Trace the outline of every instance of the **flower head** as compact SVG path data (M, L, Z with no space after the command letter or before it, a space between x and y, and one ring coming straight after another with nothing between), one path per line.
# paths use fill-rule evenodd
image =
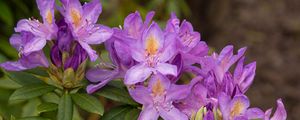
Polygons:
M149 83L147 87L141 85L137 85L133 88L130 88L129 91L134 100L135 100L140 103L143 104L143 109L139 117L139 120L154 120L158 118L160 115L163 119L168 120L186 120L188 119L186 115L181 112L173 105L173 101L179 100L185 98L190 89L190 87L186 85L176 85L171 83L166 77L161 74L158 73L150 79Z
M156 23L154 23L150 25L150 26L143 34L141 40L136 42L136 44L132 45L131 49L132 57L134 60L138 62L139 63L128 70L125 76L125 84L129 85L144 81L145 80L153 73L160 72L165 75L172 75L176 76L177 74L177 69L175 65L172 65L166 62L170 60L174 55L176 53L175 49L175 45L173 40L175 36L173 35L175 34L164 33L159 27Z
M101 4L99 0L93 0L90 2L82 6L79 0L61 0L63 6L60 10L62 14L65 18L66 23L70 26L71 31L74 38L88 54L92 62L96 60L98 56L94 50L90 47L90 44L100 44L107 40L112 36L113 32L113 30L107 27L102 25L96 24L98 18L102 10Z

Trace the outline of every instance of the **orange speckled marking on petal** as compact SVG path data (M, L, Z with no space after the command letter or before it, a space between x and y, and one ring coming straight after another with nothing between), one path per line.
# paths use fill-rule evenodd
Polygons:
M152 92L154 96L158 96L163 95L163 94L165 90L164 86L162 85L160 80L155 81L157 82L152 86Z
M155 38L155 37L151 35L147 40L146 45L146 51L151 55L155 55L157 52L159 47L159 43L158 42Z
M50 10L48 10L46 14L46 21L50 24L54 23L53 22L53 18L52 14Z
M234 103L233 107L230 112L230 117L232 118L236 116L240 115L245 106L244 105L240 100L238 100Z
M80 25L81 20L81 16L78 10L77 10L73 8L72 7L70 15L72 19L73 24L77 27Z

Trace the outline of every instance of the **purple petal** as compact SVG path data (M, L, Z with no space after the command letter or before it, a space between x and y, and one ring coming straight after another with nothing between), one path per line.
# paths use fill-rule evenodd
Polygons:
M138 41L137 43L131 46L130 47L130 51L132 58L138 62L142 62L145 61L146 58L144 49L142 48L141 47Z
M167 92L167 96L166 100L168 101L172 101L179 100L186 98L191 91L191 86L187 85L171 85L170 89Z
M113 34L113 30L108 27L100 25L96 27L95 27L90 31L92 32L88 31L88 36L87 36L83 38L80 38L84 41L89 44L102 44L100 43L104 42L110 38L111 38L112 34Z
M98 18L102 11L102 7L100 1L101 0L93 0L83 6L83 13L84 17L88 22L93 23L93 24L97 22Z
M52 47L50 53L51 62L56 66L59 67L62 65L62 53L60 51L58 46L56 45Z
M165 90L168 90L170 87L171 83L169 79L165 76L159 73L155 74L154 77L153 75L149 81L148 87L152 90L154 86L155 87L161 87Z
M95 82L93 83L99 82L110 79L114 79L115 77L118 73L115 69L114 71L110 70L97 68L93 68L89 70L88 70L86 74L86 78L91 82Z
M8 71L20 71L28 69L22 65L19 61L15 62L12 62L8 61L10 62L5 62L0 64L1 67Z
M98 57L97 53L95 53L97 52L93 50L87 43L79 41L79 43L83 49L87 52L91 61L96 61L96 60Z
M95 92L103 87L113 79L106 79L108 80L104 80L102 81L97 84L91 84L87 86L86 90L88 94L91 94Z
M129 88L129 92L132 98L137 102L144 105L147 104L151 104L152 102L152 97L150 95L150 91L148 91L148 89L146 87L137 85L137 87L136 85L133 89Z
M257 108L251 108L246 111L246 114L245 117L246 115L248 119L263 119L264 117L264 113L261 109Z
M153 11L152 11L148 12L148 14L146 16L144 24L145 28L148 27L148 26L152 20L153 16L154 18L155 12Z
M201 41L188 53L201 57L209 55L208 54L209 48L205 42Z
M38 7L40 11L40 15L43 17L43 22L48 24L49 25L55 24L54 11L55 0L36 0L37 4Z
M134 12L136 13L133 13L127 16L124 21L124 30L126 30L130 36L136 39L142 39L140 38L143 31L143 22L139 12Z
M239 96L235 96L230 103L229 106L230 113L235 113L233 114L229 114L232 116L229 116L233 118L240 115L245 114L246 111L250 105L249 101L247 97L243 95Z
M152 69L147 67L142 63L137 65L136 65L130 68L126 73L124 79L124 83L127 85L131 85L136 83L145 81L151 74L152 73Z
M143 33L143 37L142 38L144 46L144 49L155 49L159 51L162 47L163 49L164 41L164 37L163 32L158 25L159 24L153 23L152 23L150 27ZM156 47L154 48L147 48L149 47ZM153 45L155 46L150 46Z
M144 104L143 109L140 114L138 120L157 120L159 116L158 112L153 107L152 105L145 105Z
M287 118L287 114L285 109L284 104L283 104L281 99L278 99L277 102L277 108L273 116L270 120L286 120Z
M176 37L175 35L177 34L170 34L172 33L165 35L165 43L163 47L164 47L160 56L160 61L163 62L169 61L177 52L176 43L175 45L176 41Z
M160 107L159 108L159 113L161 117L165 120L188 120L188 117L176 108L174 107L171 108L171 110L166 110Z
M177 17L175 13L172 13L171 16L172 17L168 20L165 31L167 32L178 33L180 28L180 21Z
M65 10L63 14L66 21L69 25L73 27L73 29L77 30L77 28L81 27L83 22L83 9L81 4L79 0L61 0L61 1L63 5L63 7Z
M42 52L44 51L36 51L38 52L34 52L30 54L27 56L22 56L22 58L20 60L21 64L26 67L29 68L31 68L39 66L47 67L49 66L48 61L44 53Z
M24 47L22 51L23 54L27 55L33 52L42 50L46 44L46 39L39 37L34 37L34 38L30 40L26 43L25 43Z
M164 75L170 75L177 76L178 75L177 70L177 66L166 63L158 63L156 67L156 70L163 74Z
M14 62L9 62L1 63L0 66L5 69L9 71L20 71L28 69L30 69L40 66L44 67L48 67L49 65L47 59L43 53L44 52L40 51L38 52L34 52L30 54L27 56L25 56L25 55L21 57L18 61Z
M20 50L20 48L22 45L23 44L21 35L17 34L13 34L10 38L10 43L15 49Z

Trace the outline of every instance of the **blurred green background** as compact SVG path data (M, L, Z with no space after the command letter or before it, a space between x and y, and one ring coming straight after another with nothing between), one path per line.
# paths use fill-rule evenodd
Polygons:
M103 7L103 11L98 22L112 27L116 27L123 24L124 19L128 14L137 10L139 10L144 17L148 11L152 10L156 12L155 20L162 25L168 20L171 12L176 12L179 18L189 20L193 24L195 29L200 32L202 36L202 40L207 42L212 49L219 51L226 45L231 44L235 45L236 49L245 46L249 47L246 55L248 62L257 60L257 74L254 83L247 93L251 101L251 105L260 107L265 110L276 105L276 98L282 98L288 111L288 120L295 120L300 117L300 45L300 0L204 0L102 0ZM0 62L17 59L17 51L10 46L8 41L18 20L33 17L40 20L39 12L36 6L35 0L0 0ZM32 103L18 104L7 103L8 98L15 88L20 86L9 80L0 71L0 116L6 116L12 114L15 116L24 116L34 114L34 111L30 111L30 107ZM84 0L83 3L89 0Z

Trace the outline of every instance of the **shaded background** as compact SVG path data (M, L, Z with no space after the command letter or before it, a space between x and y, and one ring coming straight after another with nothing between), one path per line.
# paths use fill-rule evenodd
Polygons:
M246 56L248 62L257 61L257 74L253 84L247 93L251 101L251 105L259 107L265 110L271 107L276 107L276 98L282 98L287 108L289 120L295 120L300 118L300 70L296 68L300 66L300 0L204 0L114 0L102 0L103 7L103 12L99 20L100 23L113 27L123 24L123 19L130 13L136 10L140 11L143 16L150 10L154 10L157 13L155 19L162 25L168 20L170 12L174 11L181 19L185 18L193 24L195 29L200 32L202 36L202 40L207 42L210 47L218 52L225 46L232 43L237 49L245 46L249 47ZM17 52L9 45L8 40L13 32L13 28L19 19L32 17L40 19L38 11L34 0L0 0L0 62L17 59ZM14 89L5 87L5 83L0 80L0 102L4 103ZM0 113L7 112L6 108L0 105ZM4 76L1 71L0 76Z

